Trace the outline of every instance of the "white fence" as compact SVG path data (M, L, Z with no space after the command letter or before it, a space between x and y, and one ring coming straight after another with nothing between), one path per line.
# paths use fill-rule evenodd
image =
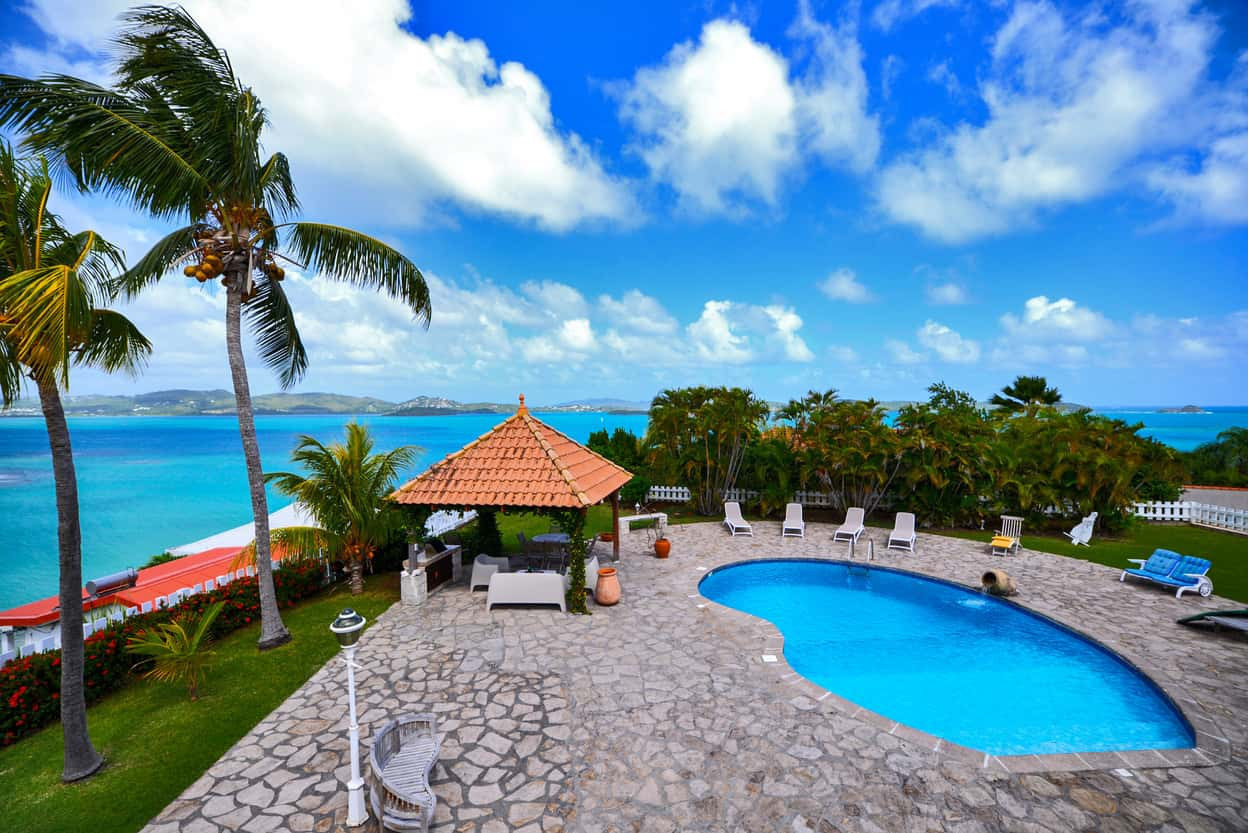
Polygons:
M1134 504L1133 511L1137 517L1157 521L1187 522L1197 525L1241 533L1248 534L1248 510L1207 504L1190 501L1154 501Z
M1145 520L1183 522L1229 531L1248 534L1248 510L1188 501L1154 501L1133 504L1133 514ZM691 494L688 488L677 486L652 486L645 497L648 503L671 502L690 502ZM807 491L799 491L794 494L793 501L807 506L822 507L835 507L832 494ZM759 494L756 490L730 489L725 492L725 500L747 502L757 499ZM1052 507L1048 512L1057 514L1058 508Z
M475 509L465 512L440 510L431 514L427 520L425 526L427 534L436 537L459 528L476 519L477 515Z

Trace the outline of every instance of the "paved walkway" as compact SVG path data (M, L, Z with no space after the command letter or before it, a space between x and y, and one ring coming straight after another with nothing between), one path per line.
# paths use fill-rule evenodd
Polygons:
M422 609L391 608L363 637L359 653L362 720L365 737L402 711L436 711L444 734L442 757L434 772L438 831L636 833L682 831L921 832L1248 831L1248 641L1239 636L1199 633L1173 624L1176 615L1232 603L1186 597L1181 602L1162 590L1118 583L1110 568L1027 550L1003 563L968 541L920 535L917 556L878 553L878 561L975 585L986 564L1003 565L1018 578L1023 603L1093 635L1158 677L1202 731L1202 751L1021 760L967 756L844 702L760 656L778 646L774 627L696 597L696 583L708 567L743 559L782 555L844 558L846 546L829 544L830 529L812 524L809 539L780 539L777 524L761 523L754 538L731 538L711 523L671 528L672 557L665 561L643 556L644 535L629 535L621 565L622 604L579 618L539 609L484 609L484 595L457 587L435 594ZM344 829L347 762L345 703L339 662L331 662L254 729L145 829L148 833Z

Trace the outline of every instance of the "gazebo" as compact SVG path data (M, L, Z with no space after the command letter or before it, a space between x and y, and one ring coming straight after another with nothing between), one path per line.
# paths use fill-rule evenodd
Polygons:
M395 491L390 498L400 505L438 509L573 511L583 519L588 508L610 498L614 530L613 557L618 560L619 489L633 477L631 473L534 417L527 408L522 394L517 412L471 443L437 463ZM574 540L571 547L572 571L584 572L584 543Z

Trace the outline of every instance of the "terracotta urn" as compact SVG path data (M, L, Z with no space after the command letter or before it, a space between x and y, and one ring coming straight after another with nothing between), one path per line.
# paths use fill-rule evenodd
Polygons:
M598 578L595 589L595 600L599 605L606 606L614 605L620 600L621 590L616 569L612 567L605 567L598 570Z
M598 535L598 540L605 542L613 542L615 537L614 533L608 532L603 532Z
M663 559L667 558L669 556L671 545L669 540L665 538L656 539L654 546L656 557Z

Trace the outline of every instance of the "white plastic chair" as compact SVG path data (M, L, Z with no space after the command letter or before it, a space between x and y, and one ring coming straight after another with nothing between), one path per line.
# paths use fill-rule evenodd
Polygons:
M803 512L801 503L788 503L786 506L786 512L784 521L782 525L782 537L800 537L804 538L804 530L805 526L803 518Z
M738 501L726 501L724 505L725 518L723 523L731 532L733 536L742 535L747 535L752 536L752 526L743 518Z
M834 532L833 541L843 540L856 542L865 528L864 524L865 512L861 507L852 507L848 509L845 522Z
M1098 516L1098 512L1092 512L1091 514L1083 518L1080 523L1073 528L1069 532L1063 533L1071 540L1074 545L1088 546L1094 530L1094 525Z
M475 557L470 578L470 592L477 589L480 585L488 588L491 576L498 572L509 572L509 559L505 556L493 556L482 554Z
M917 536L915 530L915 514L906 512L900 512L896 515L894 527L889 536L886 549L903 549L913 553Z

